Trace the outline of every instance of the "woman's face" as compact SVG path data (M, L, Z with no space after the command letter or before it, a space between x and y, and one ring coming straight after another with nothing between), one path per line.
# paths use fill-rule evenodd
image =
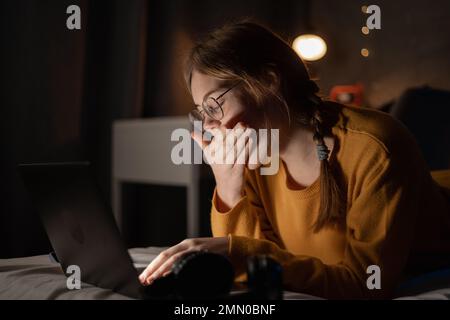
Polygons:
M232 129L238 122L242 122L251 127L255 126L257 122L257 118L255 112L249 112L250 110L249 106L244 105L241 98L241 89L238 85L221 97L218 101L220 103L223 110L223 118L219 120L212 119L212 118L205 114L204 129L211 129L218 128L221 124L227 128ZM201 106L203 101L209 97L216 98L230 88L225 86L224 87L224 82L218 79L201 73L194 70L192 74L191 83L191 90L194 103L196 107Z

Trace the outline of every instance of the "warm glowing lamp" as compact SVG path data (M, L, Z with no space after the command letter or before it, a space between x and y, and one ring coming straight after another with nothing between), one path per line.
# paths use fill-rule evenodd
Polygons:
M325 41L320 37L316 35L312 34L305 34L297 37L293 42L292 47L303 60L310 61L315 61L320 59L326 54L327 48Z

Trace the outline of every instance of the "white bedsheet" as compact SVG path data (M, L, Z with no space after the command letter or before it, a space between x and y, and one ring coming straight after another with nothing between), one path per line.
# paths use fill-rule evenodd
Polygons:
M67 279L57 263L52 263L48 255L42 255L29 257L9 259L0 259L0 299L8 300L13 299L31 299L35 300L52 299L61 299L65 300L80 299L100 299L104 300L127 299L131 299L107 289L100 288L89 284L81 283L82 290L68 290L66 284ZM155 247L149 247L147 248L138 248L130 249L129 251L136 268L141 268L147 266L150 261L154 259L163 248ZM321 299L309 295L285 291L284 295L285 299ZM232 293L239 293L238 290Z
M51 262L48 255L42 255L30 257L9 259L0 259L0 299L105 299L131 299L107 289L100 288L89 284L81 283L82 290L68 290L66 284L67 279L58 264ZM131 249L130 251L135 267L145 267L163 248L150 247Z
M107 289L100 288L89 284L82 283L82 290L68 290L66 284L67 279L60 268L58 264L51 262L48 255L41 255L39 256L9 259L0 259L0 299L6 300L15 299L62 299L66 300L77 299L99 299L104 300L131 299ZM129 249L129 251L136 268L145 267L164 248L154 247ZM443 300L450 300L450 287L445 289L433 290L416 295L398 298L396 299ZM284 293L284 299L291 300L313 299L316 300L321 298L305 294L286 291Z

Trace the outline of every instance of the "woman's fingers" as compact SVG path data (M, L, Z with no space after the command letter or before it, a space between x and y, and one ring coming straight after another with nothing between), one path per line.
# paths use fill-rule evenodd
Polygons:
M228 237L214 237L212 238L200 238L186 239L174 246L160 253L141 274L139 278L142 284L147 285L151 284L156 279L160 277L166 276L170 273L175 262L187 253L194 251L208 251L226 255L228 251Z
M255 148L257 142L252 140L256 138L252 136L252 131L247 126L240 122L235 125L233 129L228 129L224 126L220 126L206 131L213 136L212 137L211 141L203 140L201 133L195 131L190 134L194 140L202 149L206 159L209 164L225 164L233 166L237 164L244 164L248 161L249 155ZM247 140L254 142L247 146ZM243 154L243 150L246 150L246 154Z
M238 152L239 153L238 144L243 134L247 132L248 133L246 126L240 122L235 125L233 129L228 129L224 126L217 127L214 132L214 140L208 148L212 157L214 157L214 163L219 164L224 164L233 166L235 164Z
M261 159L261 155L260 151L262 147L264 151L264 139L261 140L259 136L256 137L258 138L251 138L248 143L249 145L247 159L248 157L247 166L250 170L255 169L260 166Z
M226 130L227 130L225 126L220 126L213 129L207 130L212 136L211 142L204 150L209 164L226 164L224 161L226 154L226 149L225 145L226 141Z
M160 254L148 265L144 271L140 274L139 279L142 284L147 284L151 282L151 276L153 273L165 260Z
M202 134L196 131L192 131L194 132L191 132L191 136L193 140L197 143L199 147L203 150L211 143L211 141L203 140L203 138Z
M162 274L162 277L164 277L170 274L171 272L171 270L167 271Z
M239 123L233 128L233 130L229 132L226 138L226 158L227 164L235 164L239 150L238 149L238 143L245 132L245 127Z
M151 280L153 273L170 258L177 253L185 250L185 246L182 241L181 243L174 246L160 253L147 267L141 274L138 279L144 284L148 284Z
M172 267L177 260L183 256L191 251L192 250L184 250L173 255L162 264L158 269L154 271L151 277L154 279L167 275L171 271Z
M234 165L245 165L249 160L250 155L252 146L253 146L257 143L254 140L255 137L252 137L250 129L246 129L244 133L240 138L239 142L237 144L237 160Z

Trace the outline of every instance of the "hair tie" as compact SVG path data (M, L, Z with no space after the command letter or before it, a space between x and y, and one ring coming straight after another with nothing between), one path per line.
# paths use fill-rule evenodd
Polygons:
M328 158L329 152L330 152L328 148L325 144L319 144L316 146L317 150L318 157L320 161L327 160Z

